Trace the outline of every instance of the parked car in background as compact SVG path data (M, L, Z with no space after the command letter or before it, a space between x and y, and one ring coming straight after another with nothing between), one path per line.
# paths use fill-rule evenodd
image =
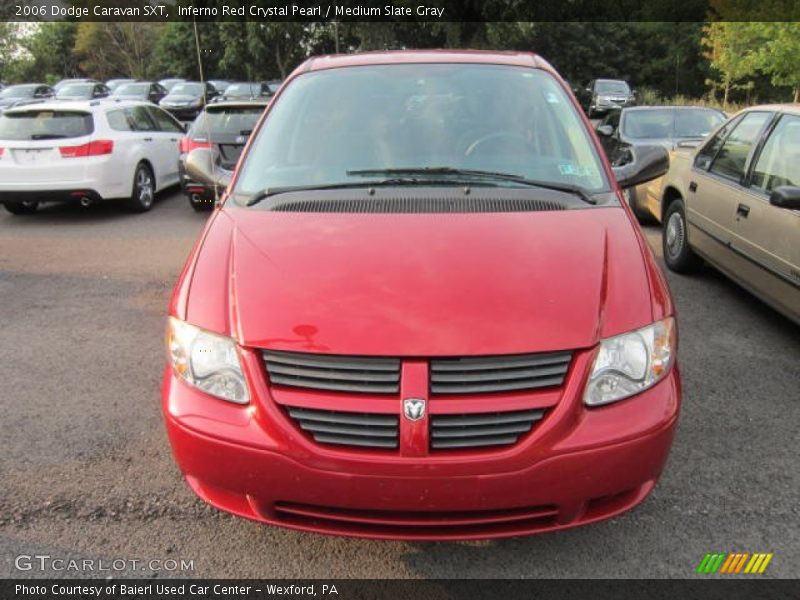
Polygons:
M220 168L229 172L233 170L246 143L268 103L265 99L261 101L231 101L209 104L194 121L180 143L179 171L181 175L181 186L194 210L209 210L214 207L215 195L214 187L192 180L186 175L184 161L189 152L197 148L213 148L218 157Z
M659 144L664 146L669 152L673 152L679 145L697 145L726 120L724 112L712 108L685 106L642 106L610 111L596 129L608 157L613 165L621 165L630 160L630 148L635 145L650 144ZM633 211L641 221L661 220L660 195L663 180L659 178L636 187L624 191Z
M171 91L172 87L178 83L182 83L186 81L186 79L180 78L166 78L161 80L157 82L168 91L167 92Z
M604 114L608 111L634 105L636 101L635 94L626 81L611 79L598 79L590 81L584 89L580 91L579 98L582 106L590 118Z
M55 100L72 101L88 100L104 98L110 96L110 91L106 85L101 83L72 83L63 85L55 94Z
M68 79L63 79L56 83L53 87L54 91L57 92L64 86L69 84L78 83L99 83L97 80L89 78L72 78Z
M166 96L161 99L159 105L170 112L177 118L183 120L192 120L202 111L206 103L211 100L217 95L217 91L210 83L194 82L182 82L174 85Z
M143 81L122 84L117 87L112 94L113 99L147 101L156 104L167 95L166 88L155 82Z
M255 100L270 97L273 93L266 82L233 82L218 96L214 100L215 102Z
M266 81L269 92L271 96L276 93L284 81L280 80L274 79Z
M53 98L54 94L53 88L44 84L38 83L22 84L8 86L0 91L0 112L13 107L47 100Z
M208 185L228 182L222 206L210 218L182 272L169 309L162 405L175 459L194 493L224 511L275 525L340 535L428 540L508 537L574 527L613 517L640 504L654 488L667 459L681 406L674 309L665 279L619 196L619 188L666 171L667 153L661 146L637 148L634 162L612 172L580 110L550 65L532 54L409 50L310 59L293 72L257 127L231 179L215 168L216 150L196 147L185 159L190 178Z
M142 212L151 208L156 192L179 182L177 165L179 140L184 128L165 111L149 103L78 101L74 102L48 102L6 110L0 117L0 201L12 214L34 213L41 202L53 201L75 201L87 206L92 203L112 199L123 199L130 210Z
M136 79L130 78L119 78L115 79L110 79L105 83L108 88L111 92L114 92L118 86L125 84L130 83L137 81Z
M225 89L230 85L230 82L226 80L216 79L207 80L215 89L219 93L224 93Z
M670 269L683 273L693 271L705 260L795 322L800 324L800 104L760 106L746 109L731 118L695 151L677 151L664 182L661 203L664 224L663 237L664 260Z

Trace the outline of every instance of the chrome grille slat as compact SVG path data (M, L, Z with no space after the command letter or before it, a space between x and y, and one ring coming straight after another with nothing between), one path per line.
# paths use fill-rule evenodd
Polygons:
M516 443L518 437L513 435L504 436L469 439L460 439L434 440L432 443L432 448L437 449L460 448L510 445Z
M399 417L395 415L333 411L291 407L286 407L287 412L300 428L312 436L317 443L390 449L398 447L399 427Z
M447 449L510 445L516 443L521 436L529 432L537 421L542 419L545 411L540 409L508 412L465 414L435 414L430 416L430 445L432 449Z
M272 363L280 363L292 366L296 365L311 367L361 370L396 371L399 367L399 359L378 357L365 357L365 358L331 355L311 354L273 351L264 351L264 359Z
M436 380L443 383L464 381L468 382L477 381L509 380L522 379L535 379L553 375L564 375L568 368L567 364L552 367L532 369L517 369L517 368L498 371L483 370L479 371L470 371L462 373L452 372L444 372L436 374Z
M458 438L487 436L528 432L531 428L532 424L528 422L515 425L480 427L464 429L451 427L447 428L440 428L436 430L435 435L438 439L445 438Z
M547 353L523 355L483 357L470 357L435 359L431 361L431 370L442 371L459 371L518 368L560 363L569 363L571 356L571 352L560 352L558 353Z
M337 445L358 446L385 448L397 448L397 440L387 440L380 438L370 438L363 436L351 436L324 434L317 434L314 437L317 442Z
M488 413L445 415L432 415L432 423L434 427L470 427L484 425L493 425L529 421L531 422L540 420L544 414L544 410L530 410L501 413Z
M292 367L270 363L269 368L271 374L277 374L290 376L294 376L299 378L306 377L314 379L324 378L348 381L356 377L362 380L372 382L395 382L397 375L391 372L363 370L356 371L352 370L342 370L326 369L324 370L299 367Z
M430 388L432 394L465 394L528 390L561 385L571 364L572 352L556 352L521 355L485 357L470 357L435 359L430 361Z
M396 426L398 421L398 417L393 415L372 414L362 413L340 412L305 409L291 407L287 409L291 417L301 420L338 423L345 423L355 425L366 425L380 427Z
M276 385L282 385L301 388L360 393L390 394L399 392L400 360L396 358L344 356L277 351L263 351L263 360L271 382Z

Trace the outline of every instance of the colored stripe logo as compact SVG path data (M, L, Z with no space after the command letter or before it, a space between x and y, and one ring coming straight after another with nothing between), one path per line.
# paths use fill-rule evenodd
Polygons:
M707 553L702 560L696 571L699 574L762 574L766 569L773 556L773 553L754 553L739 552L735 553Z

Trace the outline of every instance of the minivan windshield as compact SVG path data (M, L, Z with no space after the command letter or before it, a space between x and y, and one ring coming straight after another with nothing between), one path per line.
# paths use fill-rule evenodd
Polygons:
M596 83L596 92L604 94L623 94L625 95L630 94L630 89L628 85L625 81L617 80L598 80Z
M475 64L397 64L350 67L304 73L289 83L255 138L236 183L235 194L254 194L266 188L308 187L324 185L359 184L368 170L426 169L440 173L447 169L499 172L542 182L576 187L591 193L610 189L599 159L576 109L554 77L546 71L524 67Z

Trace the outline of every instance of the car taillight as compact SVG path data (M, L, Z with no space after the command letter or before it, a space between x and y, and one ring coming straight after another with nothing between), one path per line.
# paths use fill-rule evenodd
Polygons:
M84 157L111 154L113 150L113 140L95 140L83 145L75 146L61 146L59 150L62 157L65 158Z
M0 157L2 157L4 152L4 148L0 147Z
M211 143L198 141L188 137L185 137L180 140L179 145L179 153L187 153L197 148L211 148Z

